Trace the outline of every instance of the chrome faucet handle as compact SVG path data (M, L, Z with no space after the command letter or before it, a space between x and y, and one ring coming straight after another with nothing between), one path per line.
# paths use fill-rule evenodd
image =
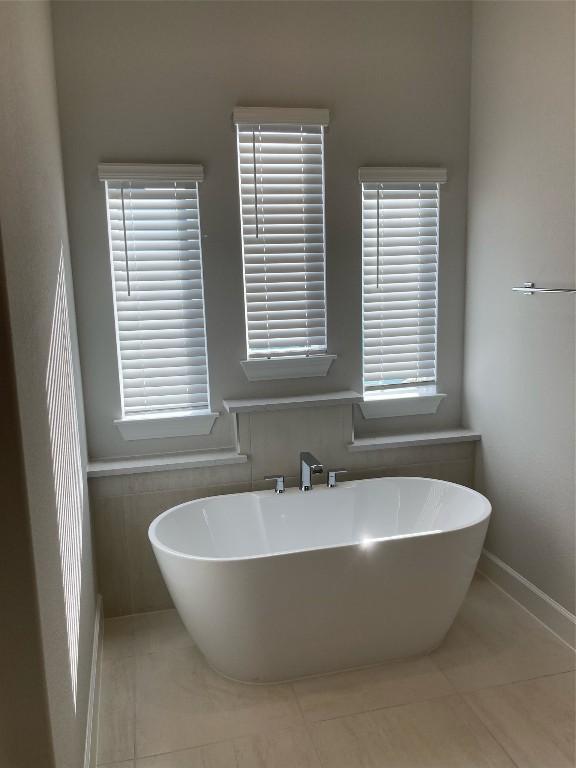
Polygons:
M277 475L268 476L264 477L264 480L269 481L275 481L275 486L274 490L276 494L284 493L285 489L285 479L284 475L281 474Z
M327 472L327 480L326 484L328 488L333 488L337 486L336 478L340 475L347 474L349 470L343 469L328 469Z

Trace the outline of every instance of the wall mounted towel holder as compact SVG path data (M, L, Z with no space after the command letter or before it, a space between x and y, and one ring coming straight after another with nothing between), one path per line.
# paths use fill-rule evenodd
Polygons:
M535 293L555 293L576 294L576 288L548 288L536 287L534 282L526 282L521 286L517 286L512 288L513 291L522 293L528 295L532 295Z

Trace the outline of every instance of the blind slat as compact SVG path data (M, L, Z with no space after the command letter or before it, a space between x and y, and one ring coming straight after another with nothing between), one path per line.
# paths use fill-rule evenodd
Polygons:
M287 354L307 354L326 351L324 204L324 155L322 126L237 124L238 164L244 265L247 346L248 356L271 356Z
M106 181L110 252L115 298L117 340L121 383L123 416L158 412L168 415L171 411L209 410L209 400L198 195L198 184L194 181L166 182Z
M363 216L363 375L365 391L379 391L391 386L434 382L436 378L436 359L439 183L433 182L366 182L362 183Z

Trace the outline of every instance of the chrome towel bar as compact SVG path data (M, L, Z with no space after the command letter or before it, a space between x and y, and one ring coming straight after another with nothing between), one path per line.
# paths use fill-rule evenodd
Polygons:
M535 287L534 282L526 282L521 286L517 286L512 288L513 291L522 293L528 295L532 295L535 293L555 293L576 294L576 288L547 288Z

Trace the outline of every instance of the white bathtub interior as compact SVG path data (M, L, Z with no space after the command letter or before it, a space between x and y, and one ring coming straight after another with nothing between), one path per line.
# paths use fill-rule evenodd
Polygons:
M183 556L212 559L238 559L357 544L367 547L380 540L439 533L467 527L480 521L489 513L490 505L481 495L463 486L424 478L386 478L342 483L337 488L317 487L306 493L290 488L283 495L265 491L218 496L185 503L161 515L152 526L150 534L154 544Z

